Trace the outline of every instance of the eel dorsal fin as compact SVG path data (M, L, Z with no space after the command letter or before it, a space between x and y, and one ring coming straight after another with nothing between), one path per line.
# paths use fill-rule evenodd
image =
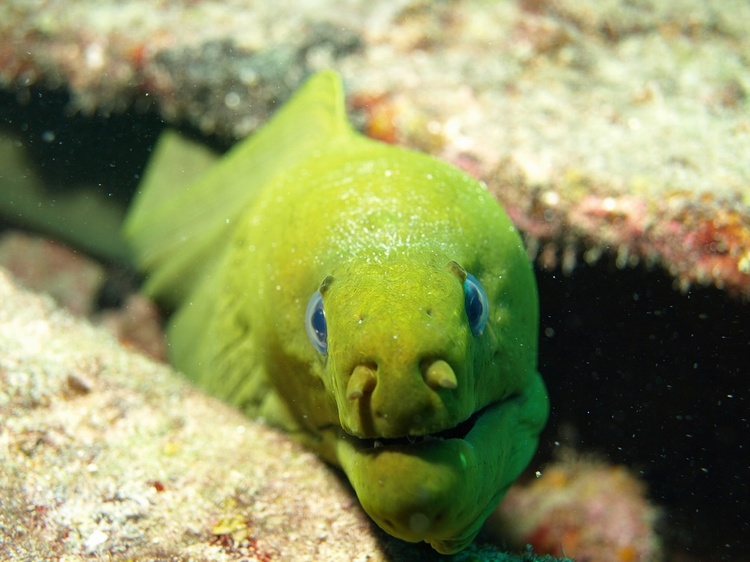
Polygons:
M328 70L314 74L262 129L241 141L213 165L207 152L169 132L160 139L126 221L125 232L138 267L149 275L145 291L171 308L177 307L196 287L206 272L213 269L229 243L234 224L272 180L280 173L304 161L317 148L353 131L347 120L342 84L338 73Z

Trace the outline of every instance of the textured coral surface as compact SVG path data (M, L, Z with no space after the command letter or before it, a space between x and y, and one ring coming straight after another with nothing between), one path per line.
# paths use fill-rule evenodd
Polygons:
M38 86L70 89L75 110L117 112L132 106L155 109L167 120L188 122L207 132L238 138L255 129L308 72L330 65L344 73L361 126L374 136L426 150L462 166L487 183L507 207L543 264L570 269L581 256L590 263L607 251L624 267L642 260L662 265L683 289L694 283L714 284L735 294L750 295L750 170L750 122L748 116L750 5L743 0L646 0L638 1L517 0L513 2L390 0L263 2L255 0L144 0L88 2L80 0L7 0L0 5L0 84L23 100Z
M644 485L622 466L612 466L597 462L570 458L548 466L528 487L518 486L511 489L495 515L500 521L497 526L504 529L515 543L532 544L537 551L569 555L574 560L604 562L655 562L663 558L654 529L657 511L646 499Z

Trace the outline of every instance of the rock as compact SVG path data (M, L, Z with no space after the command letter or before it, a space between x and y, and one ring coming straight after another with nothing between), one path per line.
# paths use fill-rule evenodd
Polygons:
M88 316L93 310L97 295L102 286L105 276L104 268L91 258L70 248L63 244L49 239L28 235L18 231L9 231L0 236L0 266L7 269L28 288L49 294L62 306L77 315Z
M127 296L123 305L120 309L103 311L99 319L99 323L117 337L120 343L126 346L140 351L153 359L163 362L167 362L167 342L162 328L160 311L154 302L141 294L137 293Z

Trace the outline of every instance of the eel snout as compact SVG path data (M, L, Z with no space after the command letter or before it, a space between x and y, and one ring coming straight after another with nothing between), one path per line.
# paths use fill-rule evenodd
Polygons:
M364 438L391 438L423 436L436 433L453 427L473 413L458 411L456 395L461 392L458 373L446 360L429 358L416 361L408 368L395 368L387 364L374 361L362 362L353 368L346 387L346 402L342 418L342 426L349 434Z

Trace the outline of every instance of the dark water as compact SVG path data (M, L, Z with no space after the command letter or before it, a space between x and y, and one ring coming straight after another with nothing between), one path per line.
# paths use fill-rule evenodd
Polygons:
M154 113L134 113L103 115L86 115L72 111L69 97L63 90L55 91L34 88L22 94L0 91L0 126L5 131L18 136L23 142L39 173L50 190L66 191L80 185L92 184L112 189L113 195L126 203L132 195L155 142L164 124ZM19 98L29 101L20 104Z
M749 560L750 534L750 393L748 381L750 354L750 308L715 289L697 288L684 295L672 288L672 280L660 270L619 270L604 262L595 267L579 266L569 278L554 272L537 272L542 310L540 368L548 384L553 410L551 422L543 438L543 454L554 451L554 441L563 441L581 451L600 451L612 462L626 464L647 480L651 499L665 508L665 516L659 527L669 546L692 553L699 560Z
M659 270L616 270L605 257L595 266L580 265L569 277L556 272L537 271L541 302L540 368L548 384L553 407L550 423L542 438L540 458L551 459L560 443L584 452L596 451L609 461L628 465L648 483L651 499L665 509L659 529L670 552L690 554L681 560L750 560L750 463L749 414L750 307L714 289L696 288L685 295L673 289L671 279ZM18 136L29 147L36 166L52 190L64 190L82 183L105 187L125 204L132 194L163 123L152 113L131 113L109 117L70 115L64 92L32 91L27 104L18 106L15 94L0 93L0 127Z

